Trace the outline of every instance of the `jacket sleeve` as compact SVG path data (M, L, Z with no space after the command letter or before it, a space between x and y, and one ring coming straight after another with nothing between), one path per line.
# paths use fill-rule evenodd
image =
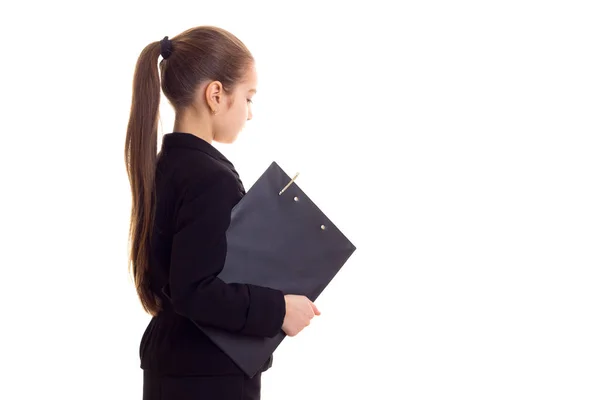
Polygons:
M169 281L171 301L175 312L202 324L241 334L266 337L273 337L280 332L286 312L283 292L271 288L247 284L227 283L216 277L224 267L227 250L226 232L230 224L232 208L238 195L237 182L229 176L216 174L208 185L205 181L190 185L182 196L179 208L176 213L175 229L172 244Z

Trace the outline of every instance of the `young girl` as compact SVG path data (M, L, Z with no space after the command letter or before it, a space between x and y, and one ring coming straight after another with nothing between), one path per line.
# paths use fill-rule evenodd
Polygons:
M136 287L142 306L152 317L140 343L141 367L144 371L143 398L176 400L195 399L260 399L260 372L250 380L192 321L243 335L272 337L282 330L289 336L297 335L319 311L308 298L298 295L284 295L280 290L248 284L225 283L217 277L224 265L227 250L226 235L232 209L246 192L232 163L212 145L213 141L224 143L233 143L246 121L252 119L251 100L256 91L257 76L252 55L239 39L223 29L207 26L190 29L173 38L151 43L141 52L135 70L131 111L126 138L125 159L132 192L132 204L130 238L130 260ZM174 131L163 136L161 148L157 155L157 125L161 89L176 112ZM265 372L272 364L271 356L260 371Z

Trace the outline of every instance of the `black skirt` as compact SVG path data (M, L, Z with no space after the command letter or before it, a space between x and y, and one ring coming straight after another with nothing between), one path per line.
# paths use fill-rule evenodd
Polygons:
M144 370L143 381L143 400L259 400L261 387L261 373L258 373L251 379L244 375L201 375L183 376L161 375Z

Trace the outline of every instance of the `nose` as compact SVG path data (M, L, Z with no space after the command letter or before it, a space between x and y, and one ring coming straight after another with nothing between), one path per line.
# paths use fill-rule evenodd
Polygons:
M247 120L250 121L252 119L253 115L251 110L248 110Z

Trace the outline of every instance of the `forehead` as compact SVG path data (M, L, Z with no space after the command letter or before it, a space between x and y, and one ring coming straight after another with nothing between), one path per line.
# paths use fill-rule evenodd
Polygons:
M255 65L253 63L247 70L242 81L240 86L244 88L245 90L256 91L256 88L258 79Z

